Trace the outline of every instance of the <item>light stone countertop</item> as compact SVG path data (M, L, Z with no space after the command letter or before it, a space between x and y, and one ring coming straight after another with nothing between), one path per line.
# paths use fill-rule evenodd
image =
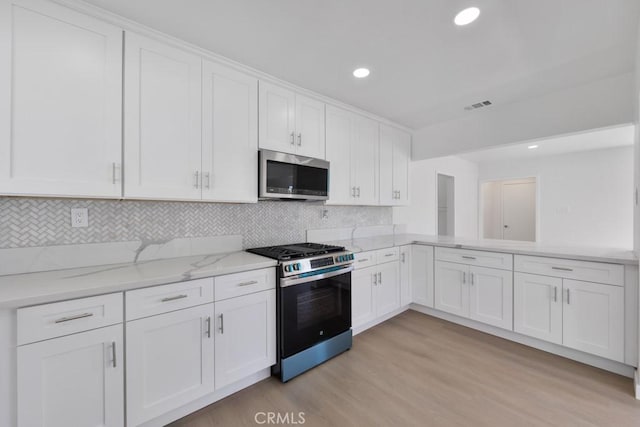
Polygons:
M239 272L276 266L277 262L271 259L242 251L223 254L202 255L165 259L77 268L43 272L0 276L0 308L15 308L63 300L129 290L150 286L172 283L188 280L222 275Z
M539 244L532 242L523 242L496 240L478 240L440 236L413 234L397 234L383 236L359 238L324 242L330 244L344 246L349 250L355 252L362 252L412 244L419 244L453 248L488 251L547 257L599 262L638 265L638 257L631 250L608 248L578 247L547 245Z

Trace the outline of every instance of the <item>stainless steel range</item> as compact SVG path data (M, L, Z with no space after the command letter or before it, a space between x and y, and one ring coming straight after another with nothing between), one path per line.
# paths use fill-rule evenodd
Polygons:
M351 274L353 266L354 255L343 247L311 243L296 244L249 249L250 252L278 260L277 315L277 362L272 371L284 382L351 348L352 342L351 319Z

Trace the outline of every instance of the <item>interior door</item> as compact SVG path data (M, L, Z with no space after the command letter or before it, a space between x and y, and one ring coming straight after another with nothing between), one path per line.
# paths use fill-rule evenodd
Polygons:
M353 202L358 205L379 205L378 192L378 181L377 181L379 142L379 127L378 122L361 116L356 116L355 121L355 127L354 143L352 144L351 161L354 186L356 186L356 196Z
M444 311L457 315L465 317L469 317L469 291L467 287L467 282L469 274L469 267L466 265L440 261L435 261L435 308Z
M296 95L296 111L295 115L296 121L296 150L297 154L304 156L321 159L325 159L325 103L300 95Z
M329 199L326 204L353 204L354 184L352 184L351 169L351 147L354 133L353 126L353 114L345 110L330 106L326 106L326 158L330 163L329 186Z
M515 272L514 277L514 331L529 336L562 345L562 279L553 277L535 275Z
M285 88L262 81L259 82L259 148L295 154L296 153L295 118L295 93Z
M502 188L503 239L507 240L530 241L535 241L536 235L536 221L535 217L536 207L536 182L525 182L521 183L505 183Z
M122 95L122 29L47 1L25 0L0 2L0 26L2 34L0 42L0 194L45 195L56 196L121 197Z
M512 271L502 270L475 266L471 266L469 272L469 285L470 294L469 317L474 320L495 326L511 330L512 328L513 304L513 282Z
M258 82L256 78L210 61L203 61L203 97L202 186L202 199L207 200L230 202L257 202L258 122Z
M124 136L125 158L125 197L140 198L186 200L201 200L201 119L202 113L201 68L201 57L152 39L127 32L125 55L125 129Z

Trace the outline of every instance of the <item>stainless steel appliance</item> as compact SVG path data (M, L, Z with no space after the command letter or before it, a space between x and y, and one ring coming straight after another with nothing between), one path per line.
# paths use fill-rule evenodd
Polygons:
M278 274L277 301L277 363L272 370L284 382L351 348L352 342L351 319L351 277L354 255L343 247L311 243L249 249L250 252L276 259L280 261L277 267Z
M278 199L327 200L329 196L329 162L323 160L267 150L259 150L259 199Z

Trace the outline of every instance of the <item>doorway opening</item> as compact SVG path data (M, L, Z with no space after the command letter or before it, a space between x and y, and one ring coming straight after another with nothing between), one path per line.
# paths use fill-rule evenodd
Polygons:
M437 173L437 227L439 236L455 236L455 177Z
M537 181L535 177L528 178L503 180L485 182L481 184L482 218L481 222L482 238L535 242L537 231Z

